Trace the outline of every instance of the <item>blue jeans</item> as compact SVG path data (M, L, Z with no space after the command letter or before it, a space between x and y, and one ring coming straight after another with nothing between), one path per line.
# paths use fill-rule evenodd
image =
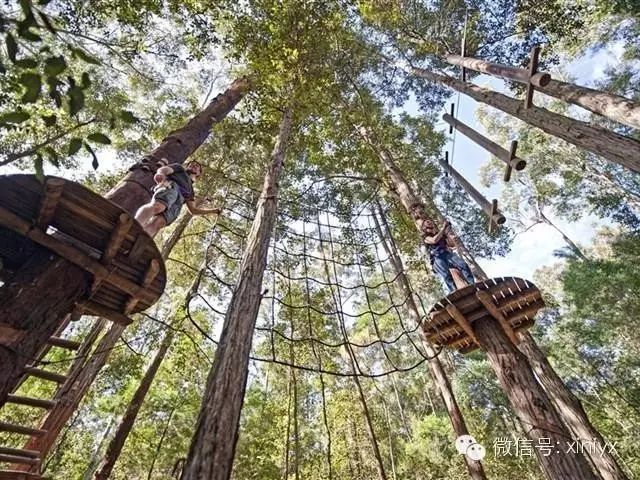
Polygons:
M439 275L444 281L448 289L449 293L453 292L456 288L453 278L449 270L451 268L455 268L459 270L467 283L472 284L476 282L468 265L461 257L450 251L446 250L447 251L440 251L432 257L432 265L433 271Z

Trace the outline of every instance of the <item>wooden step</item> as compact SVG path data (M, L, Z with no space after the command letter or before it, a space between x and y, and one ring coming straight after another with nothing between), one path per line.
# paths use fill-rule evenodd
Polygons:
M16 425L4 422L0 422L0 431L15 433L34 436L40 436L45 435L48 431L19 425Z
M0 470L0 480L39 480L43 477L39 474L21 471L11 470Z
M57 347L64 348L70 350L78 350L82 343L76 341L65 339L60 337L52 336L47 340L47 344Z
M30 458L21 456L0 454L0 463L21 464L31 465L38 466L41 462L39 458Z
M7 403L10 403L28 406L39 408L50 409L54 407L58 403L55 401L21 396L9 394L7 398Z
M25 373L31 376L37 377L46 380L54 382L61 384L65 382L67 378L66 376L38 368L34 367L25 367Z
M40 456L40 452L33 450L19 449L0 446L0 454L11 455L26 457L34 459L38 459Z

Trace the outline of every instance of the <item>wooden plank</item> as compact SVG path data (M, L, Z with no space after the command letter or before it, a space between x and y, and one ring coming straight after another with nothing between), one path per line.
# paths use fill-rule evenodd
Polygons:
M476 295L480 302L484 305L487 310L499 323L505 333L513 343L515 345L519 344L519 339L516 335L511 325L499 309L497 308L489 294L483 291L478 291Z
M56 401L50 400L41 399L29 397L25 397L12 394L9 394L7 398L7 403L11 403L20 405L33 407L46 409L50 409L54 407L57 403Z
M527 82L527 89L525 99L525 108L531 108L535 89L534 83L531 80L537 72L538 67L540 50L540 46L535 46L532 48L530 61L528 69L529 78Z
M529 288L518 292L514 295L510 296L506 296L497 300L497 306L500 310L504 312L509 309L517 306L521 304L525 304L530 303L536 300L541 299L541 295L539 291L536 287L531 287Z
M5 422L0 421L0 431L35 436L41 436L45 435L48 431L19 425L16 425Z
M82 344L79 342L54 336L52 336L47 340L47 344L53 346L70 350L78 350Z
M512 164L513 160L516 159L516 153L518 144L518 140L513 140L510 145L509 156L509 160L506 164L505 171L503 178L504 182L509 182L511 177L513 167ZM522 167L523 169L526 165L526 162Z
M0 470L0 480L40 480L43 478L40 474L22 471L14 470Z
M121 246L126 236L133 224L133 219L128 213L123 213L118 217L118 222L115 228L111 233L110 237L101 260L102 263L106 265L110 264Z
M160 266L159 262L154 258L149 264L142 283L138 294L133 294L128 301L125 307L125 313L130 313L136 306L139 301L139 295L142 291L146 290L156 277L160 271Z
M0 463L24 464L36 466L40 465L41 461L39 458L32 458L21 456L4 454L0 453Z
M95 302L91 301L88 301L79 306L86 312L93 315L98 316L104 317L115 323L123 325L128 325L132 323L132 319L120 312L113 310L111 310Z
M64 179L58 178L49 178L45 181L42 198L37 219L36 220L36 226L42 230L46 230L53 220L60 199L66 182Z
M35 450L19 449L0 446L0 454L12 455L30 458L40 458L40 452Z
M26 367L24 370L26 374L39 378L61 384L65 382L67 378L65 375L57 374L57 373L34 367Z
M460 326L465 332L476 344L478 343L476 335L471 326L467 320L457 308L453 305L448 305L447 310L451 316Z
M120 276L115 272L111 272L104 266L87 255L51 236L46 234L40 230L30 228L28 223L3 207L0 207L0 224L5 226L51 250L62 257L79 266L85 270L115 286L124 292L131 294L139 291L139 286L133 282ZM141 291L139 294L151 303L154 303L158 297L145 291Z
M128 255L128 259L132 262L138 261L142 255L146 247L145 242L145 238L141 233L136 239Z
M0 322L0 345L10 345L15 342L21 339L27 332L24 330L17 329L12 326L2 322Z

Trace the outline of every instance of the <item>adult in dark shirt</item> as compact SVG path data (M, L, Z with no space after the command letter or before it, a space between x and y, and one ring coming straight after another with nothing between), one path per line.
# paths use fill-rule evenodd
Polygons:
M142 206L136 213L135 218L143 227L146 232L153 238L160 229L172 223L179 215L182 205L186 203L187 208L192 215L220 214L221 210L216 208L212 209L202 209L197 207L194 194L193 184L202 172L202 167L198 162L192 161L185 168L181 165L176 163L167 165L159 168L154 176L156 184L152 199L149 203Z
M468 264L459 256L451 251L448 246L446 240L446 233L450 227L450 223L447 219L439 231L434 222L430 220L424 220L421 227L423 241L428 250L433 271L439 275L444 281L450 293L456 290L454 281L449 269L454 268L459 270L467 283L470 284L476 283Z

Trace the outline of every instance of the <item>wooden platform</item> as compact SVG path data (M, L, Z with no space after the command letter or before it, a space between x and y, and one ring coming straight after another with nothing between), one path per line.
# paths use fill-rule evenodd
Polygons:
M49 249L92 274L93 281L81 306L85 313L103 316L120 323L129 323L129 314L145 310L156 302L164 291L166 280L165 266L160 253L153 240L132 217L119 206L77 183L56 177L46 177L43 185L34 175L0 175L0 227L18 234L12 236L22 241L6 242L0 252L6 264L24 255L25 250L33 242Z
M429 320L423 321L423 330L427 339L434 344L454 348L465 354L479 348L473 329L473 323L483 318L490 318L501 325L508 337L517 345L518 341L515 332L532 326L536 312L545 306L539 290L533 283L516 277L493 278L457 290L438 302L429 313Z

